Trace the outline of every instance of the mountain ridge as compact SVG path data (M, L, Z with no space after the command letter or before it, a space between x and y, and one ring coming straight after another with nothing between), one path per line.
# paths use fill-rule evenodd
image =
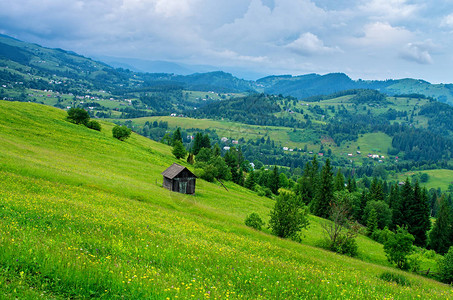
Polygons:
M114 90L142 86L144 82L155 80L157 74L163 74L159 79L171 82L183 83L185 89L204 91L227 92L262 92L272 94L295 97L301 99L313 96L330 94L336 92L351 89L375 89L390 96L401 94L419 93L449 104L453 104L453 84L432 84L424 80L407 78L401 79L377 80L352 80L346 73L330 73L322 75L313 73L301 75L272 75L254 80L245 80L223 71L215 71L204 73L195 73L187 75L181 75L165 72L166 64L175 67L175 63L163 62L154 73L135 72L122 68L114 68L103 62L91 59L67 50L46 48L35 44L27 43L5 35L0 35L0 70L9 72L13 70L16 75L20 74L25 82L30 79L28 73L37 74L44 72L41 77L45 77L48 81L57 75L63 78L68 77L74 80L73 84L82 86L86 89L100 88ZM4 79L3 83L11 83Z

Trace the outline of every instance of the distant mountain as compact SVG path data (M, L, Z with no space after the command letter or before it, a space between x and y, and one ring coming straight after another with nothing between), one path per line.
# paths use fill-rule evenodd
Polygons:
M130 58L119 57L99 56L97 59L106 63L113 67L117 68L121 68L128 69L135 72L152 73L165 73L183 75L188 75L199 72L206 72L217 71L218 69L214 67L208 66L192 66L166 61L149 60Z
M229 73L217 70L211 66L190 66L171 62L105 57L106 61L112 65L82 56L70 51L46 48L35 44L23 42L5 35L0 35L0 81L2 85L20 82L25 87L40 89L50 89L62 92L82 93L86 90L95 89L102 89L123 94L129 91L144 91L156 85L160 86L164 83L171 86L177 85L180 89L229 93L263 93L295 97L301 99L312 96L329 94L350 89L375 89L388 95L413 94L421 94L435 98L442 102L453 104L453 84L432 84L422 80L408 79L377 81L353 80L343 73L333 73L324 75L312 74L297 76L286 75L265 77L257 80L249 80L241 79ZM236 71L250 77L257 76L256 74L232 68L227 71ZM61 82L57 87L54 81Z
M453 104L453 84L432 84L423 80L411 79L407 79L376 81L353 80L343 73L332 73L327 75L310 74L299 76L284 75L282 76L269 76L256 81L263 89L264 93L275 94L281 94L284 96L291 96L299 98L304 98L319 95L325 95L349 89L376 89L390 96L404 94L421 94L438 99L439 101Z

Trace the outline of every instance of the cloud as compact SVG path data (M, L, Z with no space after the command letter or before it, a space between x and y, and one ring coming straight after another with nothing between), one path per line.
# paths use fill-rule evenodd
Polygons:
M339 48L334 48L326 47L323 42L315 35L309 32L300 35L300 37L289 44L286 47L295 53L304 56L309 56L319 54L323 54L335 52L339 51Z
M417 4L413 4L407 3L410 1L404 0L363 0L361 5L359 5L359 10L366 14L370 16L370 19L378 20L383 21L400 21L406 19L414 18L421 9L422 5Z
M419 64L432 64L433 62L432 55L431 57L430 51L431 51L438 47L430 40L424 42L420 43L408 43L400 53L400 57L406 60L415 62Z
M446 27L448 27L453 28L453 13L451 14L450 14L444 17L441 22L441 26Z
M211 64L219 67L242 66L261 71L265 68L269 72L324 72L350 70L357 75L366 71L377 75L382 69L389 78L392 70L397 74L403 68L420 68L421 72L428 71L419 64L432 64L431 74L446 74L453 66L453 55L448 51L441 52L434 48L427 47L426 42L413 42L430 40L446 49L453 48L453 41L450 37L453 30L453 6L450 0L425 1L420 0L217 0L16 0L12 1L0 1L0 32L27 41L50 47L57 47L74 51L87 56L113 56L155 60L164 60L189 64ZM406 61L419 62L409 65Z
M412 33L404 28L400 27L392 27L389 23L383 22L377 22L373 23L364 25L362 36L353 39L353 43L360 45L366 46L381 47L386 47L394 45L403 43L411 38L413 35Z
M327 16L326 12L322 9L316 6L312 1L306 0L278 0L274 1L272 9L267 5L263 4L260 0L252 0L246 13L242 16L237 18L231 23L225 24L218 30L212 33L215 35L221 37L220 42L227 44L251 44L259 47L269 45L277 45L286 44L288 40L293 40L295 36L299 36L302 32L306 32L321 27Z

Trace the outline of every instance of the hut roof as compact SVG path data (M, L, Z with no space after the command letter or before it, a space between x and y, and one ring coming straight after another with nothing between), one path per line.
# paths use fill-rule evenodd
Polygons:
M176 163L174 163L163 172L161 174L165 177L172 179L174 178L184 170L186 169L193 177L196 177L190 170L185 167L180 165Z

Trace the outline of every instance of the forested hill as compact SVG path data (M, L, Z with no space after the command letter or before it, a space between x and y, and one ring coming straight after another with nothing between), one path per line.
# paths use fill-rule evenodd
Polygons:
M423 80L409 79L378 81L353 80L343 73L336 73L323 75L313 74L297 76L270 76L254 81L240 79L228 73L222 72L199 73L185 76L165 73L142 73L120 68L116 69L104 63L96 61L66 50L45 48L38 45L24 42L4 35L0 35L0 83L5 86L9 85L44 90L49 90L75 94L84 94L88 90L99 89L108 91L116 95L124 95L131 92L143 92L157 87L169 86L187 90L222 93L263 93L295 97L299 99L311 96L324 95L351 89L376 89L387 95L414 94L422 94L453 105L453 84L431 84Z
M349 89L374 89L391 96L403 94L423 94L427 96L435 98L442 102L453 104L453 84L432 84L423 80L411 79L389 80L382 81L374 80L367 81L363 80L353 80L343 73L332 73L324 75L312 74L297 76L270 76L257 80L257 83L261 85L265 93L274 94L281 94L285 96L291 96L299 98L304 98L319 95L325 95Z
M319 138L332 140L337 147L349 142L357 141L360 136L367 133L380 132L384 133L391 138L391 146L386 150L389 155L413 161L431 161L435 162L448 161L453 158L453 129L452 124L453 110L451 106L420 95L402 95L398 97L387 97L383 94L374 90L350 90L321 97L312 97L301 101L291 97L273 96L262 94L257 94L224 101L213 102L197 110L190 110L186 112L189 117L225 120L253 125L282 126L312 132Z

